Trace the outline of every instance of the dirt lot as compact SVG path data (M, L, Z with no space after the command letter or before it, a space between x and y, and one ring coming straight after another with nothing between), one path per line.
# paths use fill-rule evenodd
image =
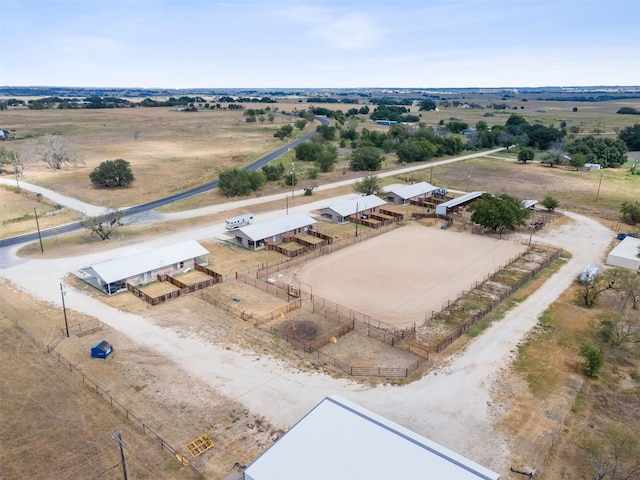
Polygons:
M461 232L417 225L410 225L392 231L306 264L299 268L286 270L287 279L295 285L297 281L311 286L314 294L366 314L380 321L401 327L423 322L426 314L432 311L439 311L446 300L456 298L457 294L496 269L525 250L525 246L517 242L493 239Z

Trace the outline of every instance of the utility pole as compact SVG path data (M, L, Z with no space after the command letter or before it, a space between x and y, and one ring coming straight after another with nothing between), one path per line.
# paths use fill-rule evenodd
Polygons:
M35 206L34 208L34 212L37 228L39 241L41 249L41 253L43 253L43 247L40 229L39 226L38 218Z
M596 198L596 202L598 201L600 189L603 177L603 173L601 173L601 174L598 187Z
M64 289L63 290L63 285L64 284L60 283L60 289L61 293L62 301L64 315L66 334L67 338L69 338L69 330L67 316L65 302L65 298L64 298L66 293Z
M294 191L295 175L295 165L293 161L292 160L291 167L291 195L293 200L294 195Z
M356 206L356 221L355 236L358 237L358 225L359 221L358 214L358 208L359 204L357 201Z
M123 468L124 480L128 480L128 474L125 454L124 453L124 448L125 444L122 439L122 433L120 432L119 431L117 435L112 435L112 439L116 440L118 442L120 450L122 466Z

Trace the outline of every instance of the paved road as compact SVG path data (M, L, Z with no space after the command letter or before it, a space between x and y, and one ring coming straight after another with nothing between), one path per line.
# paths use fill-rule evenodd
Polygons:
M123 223L135 221L142 215L159 207L209 191L218 187L218 179L186 191L139 205L122 208L123 215L122 219ZM103 207L91 205L59 194L53 191L37 186L22 182L21 187L27 190L37 192L61 205L84 213L89 216L109 215L113 213ZM38 240L39 236L46 238L73 232L82 229L81 222L77 221L53 228L41 230L39 234L35 232L5 239L0 239L0 249L14 245L29 243ZM254 171L259 169L298 145L309 140L318 134L315 130L300 138L262 157L246 167L245 170ZM331 121L322 117L314 117L323 125L329 125ZM0 183L13 184L13 181L6 179L0 179Z

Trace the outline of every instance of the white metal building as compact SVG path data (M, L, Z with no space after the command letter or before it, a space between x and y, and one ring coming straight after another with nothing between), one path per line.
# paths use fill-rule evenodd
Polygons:
M317 223L315 219L304 213L296 213L277 218L273 220L254 224L242 227L234 231L235 238L243 247L255 249L262 248L268 243L273 244L282 242L284 238L297 234L306 232L312 224Z
M341 397L333 395L324 399L273 445L247 467L244 473L245 480L395 480L498 480L500 475L416 433Z
M381 206L388 203L375 195L369 195L347 200L341 201L330 206L320 209L321 214L324 219L337 223L348 223L350 215L357 215L359 216L373 214Z
M453 209L458 206L467 204L475 200L485 193L481 191L476 191L467 193L461 196L440 204L436 206L436 214L439 215L446 216L449 210Z
M434 192L441 189L426 182L419 182L409 185L396 186L385 192L387 197L387 201L394 204L403 205L409 204L410 200L413 200L421 198L428 198Z
M627 236L611 251L607 257L606 263L608 265L620 267L632 270L636 272L640 272L640 258L638 257L640 245L640 238L636 238Z
M195 262L203 264L208 263L207 256L209 252L195 240L188 240L182 242L154 249L136 248L121 257L96 264L81 270L82 279L99 289L111 294L126 288L127 282L137 285L154 280L159 273L170 273L188 268L192 268Z

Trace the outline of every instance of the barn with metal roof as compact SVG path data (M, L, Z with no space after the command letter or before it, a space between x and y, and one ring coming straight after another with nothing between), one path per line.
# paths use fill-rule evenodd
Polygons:
M640 252L640 238L635 238L627 235L608 255L606 261L606 265L616 266L634 271L640 273Z
M443 203L436 206L436 215L446 216L448 212L458 207L471 203L485 193L481 191L477 191L473 192L470 192Z
M250 465L244 471L244 480L300 480L387 480L391 479L450 480L498 480L500 475L416 433L339 396L333 395L323 400Z
M254 224L242 227L234 231L235 240L246 248L258 249L263 248L269 243L273 244L282 242L287 237L306 232L312 224L318 223L312 217L304 213L298 213L280 217L273 220Z
M390 188L386 193L386 200L390 203L401 205L406 205L410 203L410 200L416 200L422 198L428 198L434 192L435 192L443 189L432 185L426 182L420 182L409 185L403 185Z
M380 206L388 204L385 200L381 199L375 195L368 195L352 199L346 200L338 202L328 207L320 209L320 213L324 219L337 223L349 223L349 217L353 215L358 216L374 214Z
M127 282L137 285L150 282L155 279L159 273L169 273L193 267L194 263L204 264L208 263L207 256L209 252L195 240L189 240L154 249L137 248L129 252L124 256L93 265L80 271L83 280L110 295L126 288Z

